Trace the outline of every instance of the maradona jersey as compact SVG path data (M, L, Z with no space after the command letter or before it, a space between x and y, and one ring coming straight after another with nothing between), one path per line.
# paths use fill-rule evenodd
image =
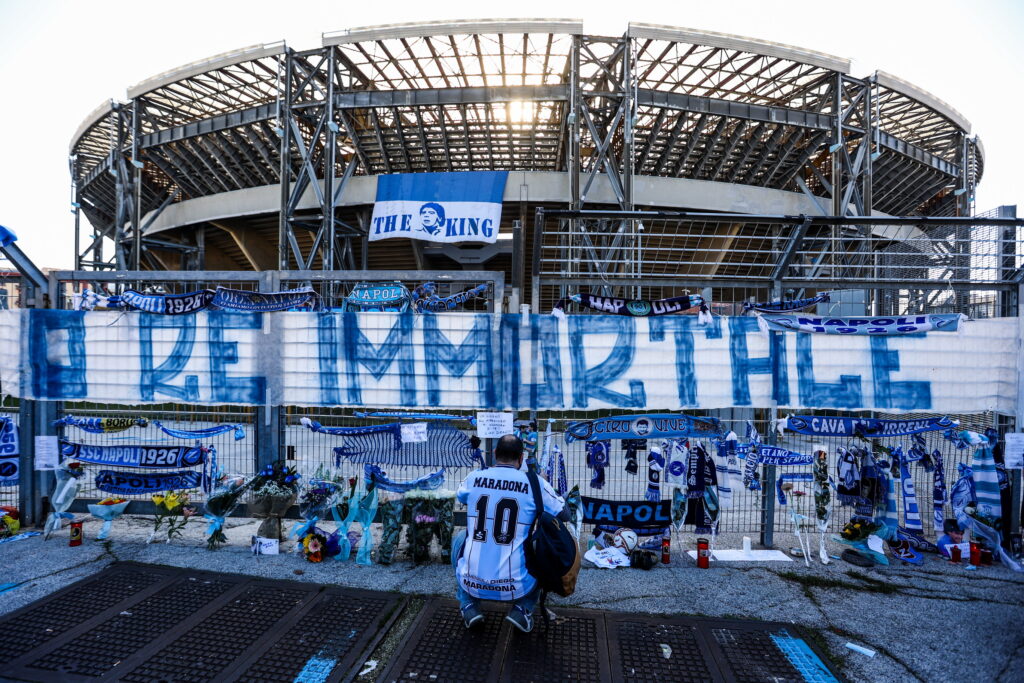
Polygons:
M467 540L457 567L457 577L466 593L477 598L492 600L513 600L524 596L534 589L536 581L526 570L524 543L536 515L535 503L526 473L511 466L498 465L471 473L462 484L457 493L458 500L467 505ZM544 479L539 478L545 510L556 515L563 509L563 502Z

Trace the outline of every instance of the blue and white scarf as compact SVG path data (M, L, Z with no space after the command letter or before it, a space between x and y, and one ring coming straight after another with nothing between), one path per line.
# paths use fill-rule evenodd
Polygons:
M0 487L17 485L19 481L19 456L20 452L18 424L10 415L0 415Z
M780 466L799 466L812 464L813 460L813 455L794 452L784 448L773 446L763 445L759 445L755 454L748 450L744 458L748 460L753 456L758 464L762 464Z
M390 283L358 283L346 298L342 309L347 312L396 312L401 313L408 310L411 300L411 295L404 285L398 282Z
M568 490L566 468L564 456L560 448L557 444L553 444L550 453L546 459L544 476L554 489L559 496L564 496L567 490Z
M968 529L969 522L966 508L977 504L972 468L964 463L958 463L958 479L954 484L950 492L950 502L955 517L961 529Z
M153 424L166 434L175 438L183 439L198 440L204 439L229 432L234 432L234 440L238 441L245 438L245 433L243 425L239 424L225 424L201 429L189 430L166 427L160 421L154 421Z
M665 458L659 450L651 448L648 452L648 476L647 487L645 493L645 499L654 502L660 500L661 473L664 469L666 463Z
M902 317L850 318L775 315L763 314L758 316L759 326L763 332L776 331L784 332L788 331L834 335L860 335L889 336L913 334L924 332L956 332L961 322L968 319L961 314L933 314Z
M358 418L384 418L401 419L424 420L437 420L441 421L445 420L456 421L465 420L475 427L476 419L472 416L426 413L420 413L397 411L375 411L371 412L355 411L354 416ZM303 418L305 421L309 418Z
M973 452L971 465L978 512L994 520L999 520L1002 516L1001 500L998 479L992 446L987 442Z
M646 317L666 315L681 312L699 306L698 324L711 324L711 314L706 300L701 295L687 295L650 301L646 300L631 300L600 296L585 292L581 292L559 300L554 307L551 314L557 317L564 317L564 309L572 301L586 308L610 314L637 317Z
M788 301L763 302L753 303L744 303L744 311L754 311L768 313L777 313L798 311L822 303L826 303L830 302L830 297L829 293L824 293L814 297Z
M760 490L760 484L757 476L757 467L759 462L757 457L751 457L751 454L756 455L761 445L761 438L759 432L751 421L747 421L746 428L746 435L747 443L742 448L738 448L739 457L744 458L745 462L743 470L743 486L750 490Z
M227 288L218 286L210 303L214 307L229 310L264 312L282 311L303 306L310 302L317 303L318 296L312 287L307 287L269 293L257 292Z
M177 468L201 465L206 462L208 449L201 447L174 446L170 447L134 445L116 446L101 446L80 444L66 441L60 441L61 453L64 458L72 458L88 463L115 466L123 466L147 468Z
M108 297L107 308L119 306L129 310L136 310L148 313L166 315L176 315L191 314L208 307L214 299L214 292L210 290L204 290L178 295L146 294L130 289L117 296Z
M844 436L848 437L861 436L871 437L900 436L949 429L959 424L956 420L946 417L897 420L886 420L871 418L859 418L832 416L814 416L790 415L782 421L783 428L801 434L813 436Z
M586 463L593 471L592 478L590 484L591 488L598 489L604 488L605 480L605 469L608 465L610 460L610 441L591 441L586 443Z
M412 297L414 309L420 313L436 313L454 310L470 299L479 297L484 295L488 289L488 285L484 284L478 285L468 290L446 297L440 297L435 293L435 283L429 282L416 288L412 293Z
M393 435L400 440L400 423L393 423L381 425L372 425L352 427L331 427L322 425L317 421L304 417L300 419L300 424L314 432L338 436L348 436L387 433Z
M336 466L340 466L342 458L361 465L367 463L400 466L460 467L470 467L483 458L479 450L471 445L469 437L447 422L429 422L427 426L427 440L422 442L403 443L399 424L390 425L391 430L379 430L346 436L344 446L334 448Z
M935 449L928 460L932 467L933 481L933 527L935 531L940 532L944 531L944 507L947 500L946 482L945 482L943 458L942 453L937 449Z
M682 439L676 439L671 441L662 441L660 448L668 462L665 472L664 480L666 484L673 484L685 487L687 479L687 470L689 462L689 441Z
M140 417L131 418L125 417L102 417L82 418L69 415L53 422L53 426L74 426L86 432L96 434L114 433L124 431L135 426L144 427L148 426L148 419Z
M739 467L736 448L738 439L735 433L731 432L725 438L716 443L716 468L717 472L719 504L722 509L732 509L733 485L741 480L741 475Z
M96 488L107 493L119 495L133 495L166 491L173 491L197 488L201 481L201 473L188 470L171 472L145 473L122 471L100 470L96 476L95 481Z
M368 488L371 485L386 491L398 493L405 493L416 490L426 491L439 489L445 483L445 469L442 468L434 472L412 480L402 481L395 481L388 478L386 472L376 465L364 464L364 478Z
M839 447L837 451L837 499L842 506L856 505L862 501L861 494L861 484L862 480L861 469L861 458L858 452Z
M783 506L787 505L787 500L782 485L786 483L801 481L814 481L814 477L813 473L798 472L798 473L787 472L780 475L776 480L776 492L779 505Z
M681 414L646 414L642 415L622 415L570 423L566 426L565 439L567 444L577 440L584 440L588 441L614 439L649 439L691 437L717 438L722 434L721 424L717 417L697 417Z
M916 497L916 489L905 460L899 456L899 469L904 512L904 525L908 530L915 531L922 531L923 527L919 508Z

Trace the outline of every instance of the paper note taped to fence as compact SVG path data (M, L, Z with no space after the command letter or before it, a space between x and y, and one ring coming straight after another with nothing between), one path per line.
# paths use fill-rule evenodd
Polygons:
M513 423L513 414L508 412L477 412L477 435L481 438L499 438L503 436L514 432Z

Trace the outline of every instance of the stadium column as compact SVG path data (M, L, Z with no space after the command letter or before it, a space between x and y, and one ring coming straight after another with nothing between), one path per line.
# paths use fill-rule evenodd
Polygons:
M290 117L290 99L292 74L291 65L293 50L287 47L278 58L277 109L277 131L280 137L279 156L280 160L279 169L280 193L278 242L278 269L283 270L288 269L288 260L287 241L290 228L288 222L289 216L288 207L290 196L291 164Z

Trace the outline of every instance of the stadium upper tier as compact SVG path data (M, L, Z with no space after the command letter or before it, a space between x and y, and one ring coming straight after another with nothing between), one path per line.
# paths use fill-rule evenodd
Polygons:
M828 213L842 205L884 215L955 215L963 210L960 188L974 188L983 170L983 150L963 116L940 99L887 73L853 77L848 60L804 49L730 35L632 23L623 37L586 36L580 22L564 20L485 21L383 26L325 34L320 48L298 51L282 43L245 48L165 72L128 89L126 102L107 102L87 117L71 141L72 171L81 208L98 233L113 236L137 215L145 235L175 244L184 229L214 224L226 259L247 267L257 264L257 235L276 246L281 205L296 226L321 220L327 191L340 228L359 240L358 208L372 204L378 174L472 170L508 170L524 173L510 178L506 194L510 216L526 215L526 205L703 209L755 213ZM140 177L139 194L125 192L127 181ZM581 175L577 185L568 179L574 169Z

